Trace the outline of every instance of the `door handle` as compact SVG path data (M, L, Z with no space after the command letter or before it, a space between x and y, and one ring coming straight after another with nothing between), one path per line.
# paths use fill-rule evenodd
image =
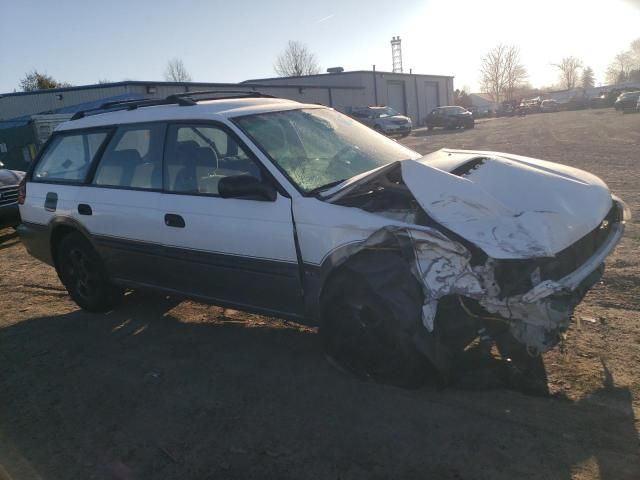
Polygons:
M185 226L185 222L182 216L175 214L165 214L164 221L165 219L165 225L171 227L180 228L184 228Z
M80 215L92 215L92 209L90 205L86 204L78 204L77 210Z

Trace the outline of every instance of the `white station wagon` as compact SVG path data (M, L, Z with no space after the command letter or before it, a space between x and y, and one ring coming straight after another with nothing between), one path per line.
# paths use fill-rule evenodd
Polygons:
M171 294L318 325L329 357L354 373L383 382L413 384L430 364L446 380L458 355L479 336L494 342L504 357L535 355L553 348L567 328L574 308L602 275L604 261L622 237L628 210L598 177L570 167L503 153L443 150L423 156L329 108L269 97L255 92L197 92L161 99L104 104L101 110L81 113L57 128L20 187L21 237L30 254L55 267L70 296L86 311L104 311L115 307L126 288L150 288Z

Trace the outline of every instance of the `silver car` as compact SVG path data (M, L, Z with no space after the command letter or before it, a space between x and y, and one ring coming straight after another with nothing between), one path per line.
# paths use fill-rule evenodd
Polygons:
M368 107L360 108L352 110L352 116L357 120L381 133L388 135L395 135L406 136L410 134L412 129L412 122L410 118L400 114L390 107L384 106L372 106Z

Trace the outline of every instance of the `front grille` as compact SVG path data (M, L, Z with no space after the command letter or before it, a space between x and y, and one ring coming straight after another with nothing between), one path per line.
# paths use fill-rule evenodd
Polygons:
M557 281L568 275L588 261L607 240L611 233L613 225L621 221L619 206L615 202L611 209L598 227L574 243L551 258L546 258L515 260L501 260L497 262L495 270L495 277L500 289L502 298L528 292L534 285L533 277L537 277L536 285L539 281L552 280Z
M0 206L4 206L17 203L18 195L18 186L10 186L8 187L0 187Z
M399 125L403 125L408 123L409 122L405 119L394 119L393 118L392 123Z

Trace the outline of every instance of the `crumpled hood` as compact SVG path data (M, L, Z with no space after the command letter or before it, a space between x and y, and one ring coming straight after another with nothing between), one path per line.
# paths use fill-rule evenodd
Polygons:
M19 171L14 171L2 168L0 168L0 187L11 186L18 185L22 179L26 173Z
M403 180L419 204L434 220L482 249L493 258L506 259L553 256L598 227L612 206L611 194L605 183L596 176L571 167L525 157L494 152L440 150L416 160L401 161Z

